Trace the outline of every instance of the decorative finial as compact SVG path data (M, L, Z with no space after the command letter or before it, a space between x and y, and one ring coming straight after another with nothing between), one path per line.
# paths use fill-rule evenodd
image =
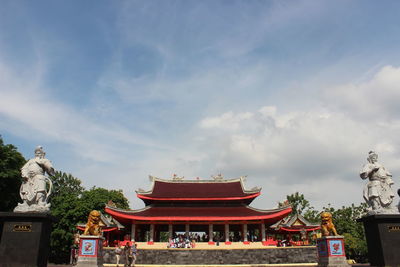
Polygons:
M224 178L222 174L221 173L215 176L213 176L211 177L215 180L224 180Z
M184 178L184 176L180 177L176 174L173 174L172 180L183 180Z

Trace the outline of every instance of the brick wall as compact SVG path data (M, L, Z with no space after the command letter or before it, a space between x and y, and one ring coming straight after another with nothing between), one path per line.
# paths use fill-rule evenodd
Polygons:
M141 264L269 264L292 263L317 263L317 253L315 247L286 247L284 248L247 249L234 249L230 250L222 249L205 250L189 249L176 249L140 250L136 263ZM103 253L104 257L104 263L115 263L116 261L114 251L115 250L105 249Z

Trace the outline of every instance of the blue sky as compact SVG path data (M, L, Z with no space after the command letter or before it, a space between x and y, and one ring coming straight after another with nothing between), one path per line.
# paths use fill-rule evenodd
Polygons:
M168 179L175 173L186 177L207 179L220 172L229 179L248 174L248 186L263 186L263 195L253 204L260 208L272 208L288 194L300 191L318 208L331 203L334 207L361 202L364 182L357 176L369 150L374 149L379 153L382 163L394 174L395 188L400 184L399 136L400 132L399 108L400 94L400 1L217 1L2 1L0 17L0 132L5 142L15 144L27 159L32 157L35 146L43 145L56 168L80 178L86 187L96 186L123 190L134 209L142 205L135 197L134 189L149 186L148 174Z

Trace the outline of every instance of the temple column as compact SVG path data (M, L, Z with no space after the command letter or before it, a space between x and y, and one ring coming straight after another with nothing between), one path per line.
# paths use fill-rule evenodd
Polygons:
M245 244L249 244L247 236L247 223L246 223L244 224L243 225L243 243Z
M209 240L208 244L214 244L213 239L213 224L209 224Z
M189 224L185 224L185 235L188 239L189 235Z
M225 244L231 244L229 237L229 224L225 224Z
M136 225L137 224L133 223L131 225L131 241L134 242L135 242L136 236Z
M173 225L171 224L170 223L168 227L169 235L169 239L172 239L173 237Z
M266 236L265 225L263 221L261 224L261 239L263 243L263 245L266 241Z
M150 234L148 244L153 244L154 242L154 224L150 224Z

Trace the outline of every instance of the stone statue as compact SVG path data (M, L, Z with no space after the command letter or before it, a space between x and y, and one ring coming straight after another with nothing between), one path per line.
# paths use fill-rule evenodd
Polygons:
M48 197L51 195L52 183L49 177L45 176L45 172L49 175L54 175L55 173L54 169L50 161L45 158L45 153L42 147L38 146L35 150L35 158L28 161L21 169L21 173L23 181L20 188L20 195L23 202L19 204L15 207L14 212L49 212L50 208L50 203L47 203ZM48 190L46 189L48 184Z
M322 236L338 236L338 234L332 220L332 214L329 212L322 212L320 216L321 216L321 232Z
M363 180L368 178L369 182L365 186L363 192L363 196L369 207L368 213L369 215L378 214L388 214L397 213L395 209L391 206L394 198L394 193L391 187L392 187L393 183L392 174L386 170L384 166L383 166L377 162L378 156L374 151L370 151L367 159L368 163L364 165L360 172L360 176Z
M92 210L89 215L88 217L88 221L85 228L83 235L100 236L102 236L102 233L101 228L99 224L100 224L101 215L99 211L95 210Z
M400 201L399 199L398 207L398 211L400 214ZM400 190L399 188L397 192L399 196L400 198Z

